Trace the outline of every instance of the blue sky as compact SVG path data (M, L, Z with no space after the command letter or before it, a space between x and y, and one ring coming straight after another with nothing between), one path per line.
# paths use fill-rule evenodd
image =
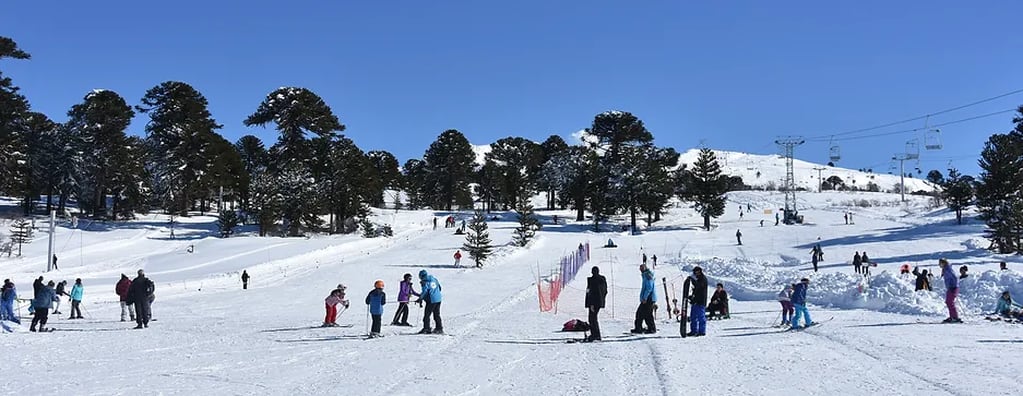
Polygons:
M34 56L31 61L4 61L0 66L23 90L35 109L63 122L67 110L93 88L114 89L134 106L148 89L166 80L185 81L203 92L229 141L253 133L271 145L277 136L272 129L243 127L242 122L271 90L281 86L305 86L322 96L348 127L346 134L365 150L388 150L403 160L420 156L441 131L453 128L464 132L474 144L486 144L511 135L542 141L552 133L566 137L590 124L594 115L608 109L628 110L644 120L658 144L684 150L703 144L712 148L763 154L779 152L773 143L776 136L795 134L818 138L796 149L797 158L827 163L828 135L922 115L1023 88L1023 37L1018 31L1023 1L888 1L825 2L817 1L680 1L390 1L226 1L118 2L6 2L0 35L11 37ZM979 171L975 161L988 135L1011 130L1012 112L943 127L944 150L922 152L921 169L945 169L950 162L971 175ZM908 133L839 142L843 156L839 166L887 171L891 156L920 134ZM932 124L1014 108L1023 103L1022 93L932 118ZM922 120L864 133L868 134L924 127ZM146 117L136 117L130 132L142 135Z

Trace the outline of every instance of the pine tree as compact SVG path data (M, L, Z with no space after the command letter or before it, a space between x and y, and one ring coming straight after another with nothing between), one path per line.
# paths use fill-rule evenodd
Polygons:
M516 245L524 248L535 235L535 230L540 229L540 223L535 215L533 206L526 201L521 201L516 209L517 219L519 226L515 228L513 235L513 240Z
M11 241L18 245L18 256L21 256L22 252L22 245L31 242L32 238L32 231L31 224L26 218L20 218L13 222L10 230L11 232Z
M943 185L942 198L947 204L948 208L956 213L957 223L962 225L962 211L968 207L973 201L974 189L973 185L974 183L973 177L961 175L955 167L948 170L948 179L942 178Z
M428 205L428 199L425 182L427 170L425 161L417 159L408 159L402 168L402 181L401 185L407 196L409 209L417 210Z
M25 97L18 93L19 89L13 82L0 71L0 194L7 194L12 195L18 193L24 183L19 177L19 169L24 160L24 154L26 150L24 138L28 128L25 121L30 108L29 103ZM0 36L0 61L6 58L25 60L30 59L30 55L18 48L17 44L10 38Z
M85 183L81 183L78 196L80 205L91 212L93 216L102 215L106 209L106 196L109 191L122 186L112 186L112 177L115 172L117 154L127 143L126 130L134 114L123 98L115 92L107 90L95 90L86 95L82 103L73 106L68 113L69 119L66 124L78 138L81 145L80 149L84 158Z
M507 137L499 140L491 145L491 151L485 155L485 162L494 164L496 169L497 185L501 192L501 203L504 210L514 207L521 197L532 196L535 192L535 175L539 170L543 160L543 150L538 144L520 137Z
M728 175L723 175L719 164L713 151L704 147L700 152L699 156L693 167L682 174L678 193L681 199L692 202L694 207L704 219L704 228L710 231L710 218L720 216L724 214L726 199L725 193L728 189Z
M940 171L936 170L930 170L926 176L926 180L936 185L944 185L945 181L944 177Z
M226 238L233 234L235 229L239 224L240 219L234 210L222 210L219 214L217 223L222 237Z
M247 212L250 210L249 203L249 194L251 181L257 172L265 171L268 166L268 154L266 149L258 137L251 135L246 135L239 139L235 144L235 148L241 159L245 173L241 177L239 183L239 196L241 209Z
M52 138L58 125L52 121L44 114L33 112L28 112L25 119L26 129L24 137L24 159L18 168L22 204L25 215L30 215L40 195L46 190L48 169L56 161L51 145Z
M201 185L208 174L210 164L217 159L217 152L210 147L216 130L222 128L212 117L205 97L191 86L183 82L167 81L147 91L141 101L142 105L135 107L139 112L151 116L145 127L149 149L151 169L165 210L186 216L194 201L204 196Z
M546 208L549 210L554 209L557 203L557 192L562 183L558 171L553 164L554 159L562 155L569 147L562 137L556 135L552 135L540 145L543 155L542 163L535 176L536 187L547 194Z
M552 158L550 164L552 180L555 184L562 203L576 210L576 221L583 221L585 217L585 211L588 205L588 194L596 168L598 157L592 150L579 146L570 146L568 149Z
M258 226L259 226L259 236L266 236L271 230L281 215L282 194L280 187L275 178L269 171L261 170L255 173L252 178L249 189L250 205L250 210L255 214Z
M376 150L367 152L366 156L369 161L372 170L374 174L372 178L374 184L368 187L370 193L369 202L371 206L380 207L384 207L384 194L386 190L398 188L401 175L397 159L390 152Z
M982 170L976 190L977 204L980 216L987 224L986 237L992 241L992 245L1001 253L1005 254L1023 251L1020 245L1020 235L1017 231L1023 223L1023 219L1019 215L1022 199L1020 190L1023 180L1021 173L1023 166L1023 140L1020 133L1015 131L1008 134L993 134L984 145L979 163Z
M111 176L111 185L110 192L113 199L112 216L115 221L119 218L128 219L134 219L136 213L145 213L149 208L147 204L151 194L150 181L153 179L146 168L147 149L143 140L135 136L127 137L124 145L116 148L112 152L113 156L111 163L113 168Z
M674 194L675 190L675 177L672 171L678 164L679 154L673 148L655 148L646 152L639 169L636 187L636 206L647 216L646 221L648 226L659 220Z
M328 191L326 207L330 208L331 218L331 232L338 232L347 233L357 231L353 228L349 228L349 224L354 224L368 215L369 210L366 204L379 191L374 191L374 186L380 184L374 179L376 175L371 163L362 150L358 148L352 140L344 137L329 143L329 152L322 156L328 160L326 182Z
M323 223L315 212L322 208L317 197L316 186L323 181L313 178L313 161L323 161L310 155L313 151L313 143L305 136L310 133L318 138L333 140L345 127L324 101L309 89L292 87L282 87L270 93L253 113L243 122L247 126L264 126L273 122L279 133L278 141L270 150L269 170L276 177L281 199L280 208L288 235L297 235L302 227L309 229L317 229Z
M493 249L488 231L488 225L483 212L480 210L476 210L473 217L467 226L466 241L463 245L463 250L466 250L475 263L478 268L482 268L484 262L489 256Z
M431 207L438 210L451 210L453 206L472 207L472 199L469 188L469 183L472 177L475 161L475 155L470 144L463 134L456 130L446 130L430 146L424 156L426 178L423 191Z
M623 210L630 213L632 229L635 230L635 220L638 209L638 194L635 187L641 177L640 170L643 160L635 156L642 156L644 152L652 148L653 137L640 120L631 113L619 111L608 111L595 116L591 126L585 131L596 140L591 143L591 147L601 155L590 186L588 196L590 210L594 217L594 225L595 231L599 230L599 221Z

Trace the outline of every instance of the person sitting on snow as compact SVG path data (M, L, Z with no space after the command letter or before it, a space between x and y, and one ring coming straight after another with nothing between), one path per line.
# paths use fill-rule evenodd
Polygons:
M1013 303L1010 292L1008 291L1004 291L998 301L996 309L996 314L1005 317L1013 318L1014 317L1020 317L1023 313L1018 310L1013 310L1014 307L1019 308L1023 308L1023 306Z
M729 318L728 301L728 297L727 293L724 289L722 283L717 283L715 292L713 294L707 309L708 319L715 319L715 312L718 312L718 319L725 319Z

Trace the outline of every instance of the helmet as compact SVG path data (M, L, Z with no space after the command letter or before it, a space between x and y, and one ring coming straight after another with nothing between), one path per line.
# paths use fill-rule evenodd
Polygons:
M425 270L420 270L418 274L419 278L421 279L425 278L428 274L426 270L424 269Z
M380 288L380 289L384 288L384 281L382 280L376 280L374 283L374 287L376 288Z

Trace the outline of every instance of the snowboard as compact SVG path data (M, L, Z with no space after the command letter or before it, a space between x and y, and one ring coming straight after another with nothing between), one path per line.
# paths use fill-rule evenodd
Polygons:
M684 282L682 294L682 308L680 312L681 317L680 324L680 334L682 338L687 338L687 320L689 305L689 296L691 287L692 279L691 277L687 277Z
M665 294L664 295L664 299L666 307L666 317L669 318L672 316L671 304L668 299L669 293L668 287L666 281L666 277L662 277L662 280ZM670 319L667 321L670 322Z

